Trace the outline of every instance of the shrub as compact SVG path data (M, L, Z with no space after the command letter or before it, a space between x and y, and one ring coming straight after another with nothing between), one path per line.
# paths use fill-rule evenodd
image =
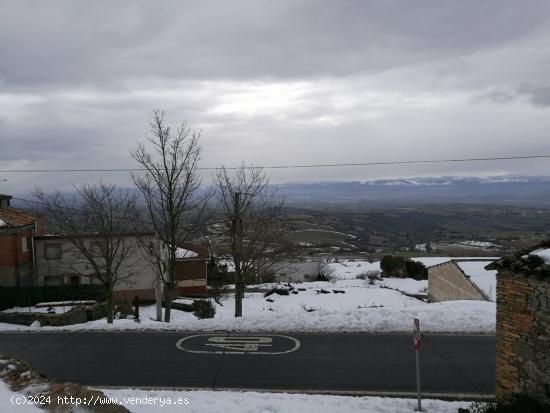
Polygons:
M122 301L120 302L115 304L115 314L120 314L119 317L124 319L128 317L130 315L134 316L134 311L131 303L130 303L126 301Z
M201 319L214 318L216 311L215 307L210 300L193 300L193 313L197 318Z
M385 255L381 261L380 266L384 276L389 277L410 277L419 280L427 279L428 275L426 267L420 262L410 260L403 257L397 256Z
M325 275L321 273L319 273L316 277L316 281L328 281L331 279Z
M370 279L379 278L380 276L380 271L378 270L369 270L357 275L356 278L357 279L365 280Z
M470 405L469 409L471 413L515 413L519 412L524 413L550 413L550 404L541 402L531 397L524 394L519 394L507 399L496 403L492 402L488 403L483 403L477 402Z
M389 255L385 255L382 259L380 263L380 267L384 276L395 277L405 277L405 259L402 257Z
M319 281L330 281L334 278L333 276L334 270L330 267L326 261L320 261L318 265L318 272L316 280Z
M427 269L423 263L415 261L409 260L405 262L405 267L406 275L417 280L424 280L428 278L428 273Z

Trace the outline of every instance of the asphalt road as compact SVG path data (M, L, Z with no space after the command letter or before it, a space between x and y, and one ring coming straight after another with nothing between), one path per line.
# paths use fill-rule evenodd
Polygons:
M237 335L166 332L117 332L0 333L0 352L19 356L54 380L76 382L87 385L102 386L262 389L361 393L365 392L406 394L416 391L415 354L411 335L391 334L320 334L256 335ZM494 394L495 362L495 337L470 335L424 335L420 353L422 389L425 393L467 394Z

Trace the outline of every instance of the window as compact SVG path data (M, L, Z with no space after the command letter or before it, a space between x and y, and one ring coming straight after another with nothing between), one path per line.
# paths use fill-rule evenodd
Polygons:
M44 247L44 258L47 260L54 260L62 258L62 253L61 244L45 244Z
M103 256L103 252L102 245L99 241L91 241L90 244L90 252L93 257L101 257Z
M29 250L29 242L30 238L25 236L21 238L21 242L22 252L28 252Z

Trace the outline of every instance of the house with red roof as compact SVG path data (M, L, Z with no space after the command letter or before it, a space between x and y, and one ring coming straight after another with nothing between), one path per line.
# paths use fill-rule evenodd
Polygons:
M35 281L34 248L33 236L42 234L43 230L41 217L35 213L11 207L12 196L0 194L0 287L23 286L28 286L33 285Z

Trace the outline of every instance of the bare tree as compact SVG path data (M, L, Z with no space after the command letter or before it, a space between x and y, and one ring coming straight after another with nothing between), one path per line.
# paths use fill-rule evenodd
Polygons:
M132 273L131 268L135 263L134 258L139 249L135 234L128 237L130 232L136 232L138 219L135 194L117 189L114 185L101 182L93 185L84 184L75 188L76 196L68 197L57 191L51 194L46 194L38 187L32 194L42 202L56 232L67 236L67 241L72 247L73 254L70 261L71 272L92 278L103 287L107 305L107 322L112 324L114 310L113 291L114 287L124 282L131 282Z
M174 131L166 124L165 113L157 110L153 113L150 134L147 138L151 150L141 143L131 151L131 156L145 171L143 175L132 175L135 184L143 195L146 202L151 228L164 244L164 248L148 248L155 265L160 271L164 294L165 309L164 322L170 322L171 304L176 283L176 250L179 242L184 242L193 231L194 225L205 203L203 198L197 199L196 195L201 183L197 170L201 149L199 145L200 132L192 128L185 121Z
M231 173L224 166L219 170L215 178L217 199L226 224L226 233L231 244L231 258L234 264L235 278L235 317L242 317L242 303L247 277L255 276L259 265L265 270L271 258L275 257L279 251L280 242L285 236L285 232L281 230L278 220L284 203L268 185L268 181L261 167L248 167L243 165Z

